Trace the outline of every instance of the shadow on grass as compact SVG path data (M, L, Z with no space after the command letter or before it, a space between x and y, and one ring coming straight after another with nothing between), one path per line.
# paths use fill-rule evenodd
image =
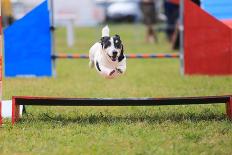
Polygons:
M43 113L37 116L33 116L32 114L28 114L22 118L20 122L25 122L23 123L34 121L40 121L50 123L48 122L55 123L61 123L65 125L72 123L85 124L93 124L104 123L109 124L126 123L130 124L131 123L141 123L155 124L165 122L167 121L172 122L180 123L186 121L194 122L205 121L228 121L228 120L225 114L222 114L210 112L205 112L207 113L200 113L202 114L196 113L166 113L160 114L160 113L149 115L143 113L139 114L120 115L114 116L116 115L98 113L96 114L76 115L71 117L69 116L63 115L59 115L48 113Z

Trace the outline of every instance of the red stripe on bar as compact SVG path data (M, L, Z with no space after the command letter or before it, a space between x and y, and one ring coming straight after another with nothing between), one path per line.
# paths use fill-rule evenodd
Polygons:
M138 56L135 54L128 54L128 56L127 54L128 58L136 58Z
M75 58L80 58L80 54L73 54L72 57Z
M142 54L142 57L145 58L150 58L152 56L149 54Z
M67 58L67 54L65 54L61 53L57 55L59 59L60 58Z
M166 56L163 54L157 54L156 57L159 58L164 58Z

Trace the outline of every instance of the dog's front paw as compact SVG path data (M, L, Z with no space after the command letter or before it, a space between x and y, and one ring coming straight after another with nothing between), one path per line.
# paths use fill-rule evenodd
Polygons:
M124 72L120 69L116 68L116 71L121 74Z
M111 76L117 71L114 70L110 72L109 76Z

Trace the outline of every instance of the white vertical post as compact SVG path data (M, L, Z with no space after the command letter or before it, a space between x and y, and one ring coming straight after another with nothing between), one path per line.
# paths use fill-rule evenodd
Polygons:
M67 36L67 43L68 47L72 47L74 44L74 28L72 19L68 19L67 22L66 26Z
M54 1L52 0L47 1L49 2L48 7L49 8L50 22L51 26L50 24L51 37L52 43L51 42L52 49L51 47L52 52L51 50L52 67L52 76L55 77L56 77L56 61L55 57L52 57L56 54L55 47L55 37L54 30L55 32L54 19Z
M179 12L180 20L179 24L180 40L180 52L179 50L180 54L180 71L181 75L184 75L184 69L185 71L184 66L184 0L180 0L179 9L180 7Z

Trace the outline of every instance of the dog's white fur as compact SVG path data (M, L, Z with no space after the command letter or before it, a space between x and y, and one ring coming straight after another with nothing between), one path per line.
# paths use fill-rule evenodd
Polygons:
M124 57L119 63L118 59L115 61L114 61L109 57L112 56L112 52L113 50L118 52L117 56L117 58L121 51L121 49L115 49L115 47L113 46L108 47L110 48L105 49L103 48L101 43L99 42L97 42L91 47L89 53L89 57L90 61L89 62L89 67L92 68L95 66L95 68L99 74L106 78L111 79L118 77L126 72L126 59L125 55ZM108 26L105 26L102 30L102 37L110 37L110 31ZM110 40L112 44L113 42L113 38L111 36ZM99 67L100 69L102 71L99 71Z

